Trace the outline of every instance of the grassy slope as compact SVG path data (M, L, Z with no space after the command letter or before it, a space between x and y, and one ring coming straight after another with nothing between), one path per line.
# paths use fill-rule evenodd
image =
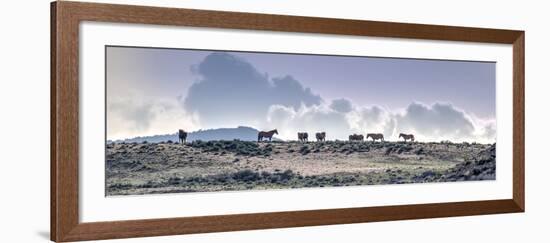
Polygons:
M206 142L196 141L187 145L169 143L139 144L135 143L115 144L108 144L106 160L107 194L114 195L207 191L316 187L366 185L495 179L495 170L494 145L437 143L387 143L329 141L321 143L278 142L264 143L237 141L216 141Z

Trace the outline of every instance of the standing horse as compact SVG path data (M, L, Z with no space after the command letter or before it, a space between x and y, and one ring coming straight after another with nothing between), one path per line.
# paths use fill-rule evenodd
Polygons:
M298 140L302 142L308 142L308 133L306 132L298 132Z
M270 142L271 141L274 134L278 134L277 128L273 130L269 131L260 131L258 134L258 142L262 141L263 138L268 138Z
M368 133L366 139L368 140L369 136L374 142L377 140L381 140L381 142L384 142L384 138L383 134L377 133Z
M186 140L188 133L181 129L179 129L178 135L179 139L178 141L182 143L182 144L186 143Z
M407 142L407 140L411 140L412 143L413 141L414 143L415 139L413 134L406 134L400 133L399 136L399 138L403 137L405 142Z
M349 135L349 141L362 141L364 140L364 136L360 134L359 135L357 134L351 134L353 135Z
M318 142L323 141L325 141L326 135L326 133L324 132L319 132L317 133L316 134L316 138Z

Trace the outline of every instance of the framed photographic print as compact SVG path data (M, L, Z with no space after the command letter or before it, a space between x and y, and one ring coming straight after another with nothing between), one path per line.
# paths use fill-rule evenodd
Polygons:
M51 4L51 240L57 242L353 223L518 212L524 212L524 31L228 12L59 1Z

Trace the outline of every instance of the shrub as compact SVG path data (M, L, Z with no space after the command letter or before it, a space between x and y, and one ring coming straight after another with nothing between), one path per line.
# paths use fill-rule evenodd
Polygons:
M293 176L294 178L294 174L292 170L288 169L286 170L282 173L279 174L281 179L284 180L288 180L292 179Z
M423 148L421 148L415 151L416 156L417 155L421 155L426 153L425 152Z
M182 181L182 179L178 177L172 177L168 179L168 184L171 185L177 185L181 183Z
M306 154L310 153L309 147L307 146L302 146L299 151L302 155L308 155Z
M394 148L392 147L388 147L385 152L385 155L388 155L394 151Z
M406 146L402 146L397 149L397 153L400 154L404 152L408 152L412 150L413 148L412 146L404 145Z
M258 180L261 179L259 173L253 171L248 169L244 170L243 170L233 173L232 177L234 180L241 181L245 181L245 182Z

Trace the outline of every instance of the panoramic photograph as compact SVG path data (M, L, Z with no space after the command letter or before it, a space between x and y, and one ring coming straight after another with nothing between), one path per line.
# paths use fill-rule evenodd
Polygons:
M143 47L106 46L106 95L105 196L260 190L386 185L416 183L457 183L467 181L496 180L496 63L464 60L439 60L379 57L184 49Z

